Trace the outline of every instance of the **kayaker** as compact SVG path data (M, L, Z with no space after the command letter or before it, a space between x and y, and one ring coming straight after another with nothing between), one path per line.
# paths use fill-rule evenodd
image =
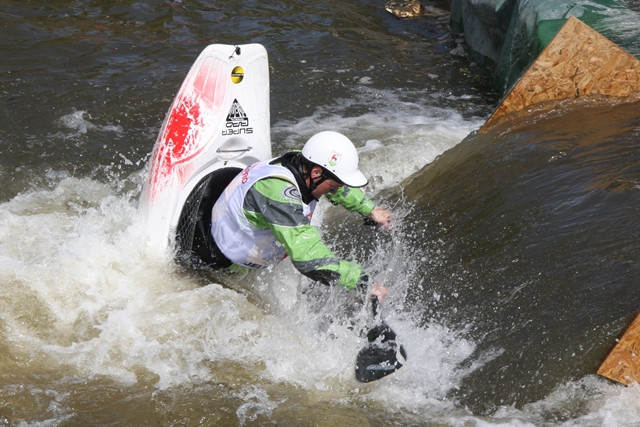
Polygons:
M323 131L312 136L305 144L301 151L290 152L277 158L253 164L236 176L226 188L213 207L211 220L212 256L214 266L220 268L229 267L232 263L253 268L264 268L279 262L288 256L297 270L311 279L329 285L339 285L351 290L360 287L366 287L367 277L358 263L339 259L322 241L318 230L309 222L319 199L324 195L334 204L359 213L386 229L391 229L392 212L379 207L359 189L369 183L358 167L358 154L352 142L343 134L332 131ZM383 299L386 291L383 285L375 284L371 293Z

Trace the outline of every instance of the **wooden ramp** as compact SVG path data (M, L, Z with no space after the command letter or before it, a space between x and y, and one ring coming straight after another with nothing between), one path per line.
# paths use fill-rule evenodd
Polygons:
M634 383L640 383L640 310L626 329L624 333L617 343L602 363L597 372L600 375L621 383L627 385Z
M555 36L505 97L500 105L480 130L481 132L491 126L507 121L510 113L526 111L530 109L551 109L554 104L548 102L577 98L590 95L597 95L614 98L619 102L632 102L640 99L640 61L636 58L572 15Z

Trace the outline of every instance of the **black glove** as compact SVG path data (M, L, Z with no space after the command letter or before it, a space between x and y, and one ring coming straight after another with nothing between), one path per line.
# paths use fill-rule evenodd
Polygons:
M361 275L356 285L356 289L360 291L365 292L368 290L369 282L369 276L365 274L361 274Z

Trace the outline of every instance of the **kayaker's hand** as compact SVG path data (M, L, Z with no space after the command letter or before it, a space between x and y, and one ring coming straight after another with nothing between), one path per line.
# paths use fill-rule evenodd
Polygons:
M386 298L388 290L385 286L379 283L375 283L370 293L377 298L379 302L383 302Z
M392 229L392 223L393 215L391 211L383 208L376 207L372 211L368 216L371 220L381 226L388 231Z

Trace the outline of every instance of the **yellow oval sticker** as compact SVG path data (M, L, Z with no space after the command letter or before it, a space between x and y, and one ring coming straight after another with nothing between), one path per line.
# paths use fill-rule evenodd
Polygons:
M242 67L241 66L237 66L233 68L231 75L231 79L234 84L238 84L239 83L243 80L244 76L244 71Z

